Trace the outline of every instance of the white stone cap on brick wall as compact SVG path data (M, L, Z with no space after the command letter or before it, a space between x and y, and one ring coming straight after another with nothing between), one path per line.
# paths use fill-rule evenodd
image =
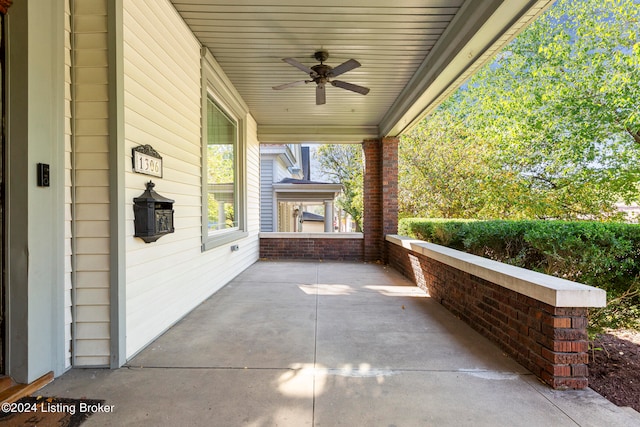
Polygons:
M499 262L453 249L419 240L397 235L387 235L386 240L394 244L398 245L455 268L506 288L556 307L604 307L606 303L606 292L601 289L545 274Z
M363 239L363 233L358 232L348 233L344 232L342 233L334 232L336 233L328 232L259 232L259 238L296 239L294 238L303 239Z

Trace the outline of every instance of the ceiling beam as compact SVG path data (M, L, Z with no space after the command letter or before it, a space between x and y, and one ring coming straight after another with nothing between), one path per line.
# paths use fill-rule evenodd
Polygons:
M292 143L361 143L363 140L379 138L380 134L377 126L319 126L297 125L258 125L258 140L262 143L269 144Z

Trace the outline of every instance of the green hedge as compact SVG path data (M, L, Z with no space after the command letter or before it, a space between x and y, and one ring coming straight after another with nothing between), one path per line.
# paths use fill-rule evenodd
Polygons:
M547 221L478 221L406 218L400 221L398 233L514 265L597 287L607 291L608 307L604 310L592 310L592 327L597 330L606 327L640 327L640 225L620 223Z

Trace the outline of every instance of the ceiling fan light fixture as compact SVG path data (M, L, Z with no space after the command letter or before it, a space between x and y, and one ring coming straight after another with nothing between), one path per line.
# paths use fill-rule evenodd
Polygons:
M273 87L274 90L280 90L312 82L316 83L316 104L321 105L326 103L325 85L328 83L332 86L347 90L364 95L368 94L370 89L362 86L338 80L331 80L331 79L361 66L359 62L354 59L350 59L339 65L334 68L323 63L330 57L328 51L324 50L319 50L314 53L314 58L321 63L309 67L292 58L283 58L282 60L308 74L311 80L304 80L288 83Z

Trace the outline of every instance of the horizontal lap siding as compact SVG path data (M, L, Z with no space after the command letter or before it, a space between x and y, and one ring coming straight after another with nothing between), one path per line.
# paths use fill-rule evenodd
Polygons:
M109 241L109 167L107 33L107 15L106 2L91 0L73 0L73 116L74 129L73 142L73 201L74 290L74 345L73 354L75 366L108 366L110 358L109 313L110 260Z
M153 1L131 0L124 3L124 93L125 163L126 247L126 287L127 357L130 357L257 259L259 216L259 180L257 132L255 123L248 117L246 190L249 196L246 206L250 237L239 242L240 252L231 252L228 245L202 253L202 209L201 82L200 45L167 0ZM142 194L149 179L154 182L158 193L174 200L174 233L164 236L156 242L147 244L134 236L133 198ZM131 148L149 143L163 158L163 178L132 173Z
M71 76L71 69L72 65L71 54L71 17L69 0L65 1L65 126L64 130L65 134L65 159L64 163L65 173L65 207L64 236L65 250L64 259L65 263L64 274L65 318L65 368L71 367L72 363L71 354L72 344L72 223L72 163L71 159L72 153L72 137Z
M274 161L270 159L261 160L260 180L261 190L260 198L261 196L261 231L267 232L271 232L275 231L273 224L274 209L273 204L273 165Z
M251 250L257 259L259 251L259 241L257 237L260 228L260 155L259 142L257 138L257 124L250 115L246 118L247 126L246 156L247 174L247 181L246 185L247 197L248 232L250 233Z

